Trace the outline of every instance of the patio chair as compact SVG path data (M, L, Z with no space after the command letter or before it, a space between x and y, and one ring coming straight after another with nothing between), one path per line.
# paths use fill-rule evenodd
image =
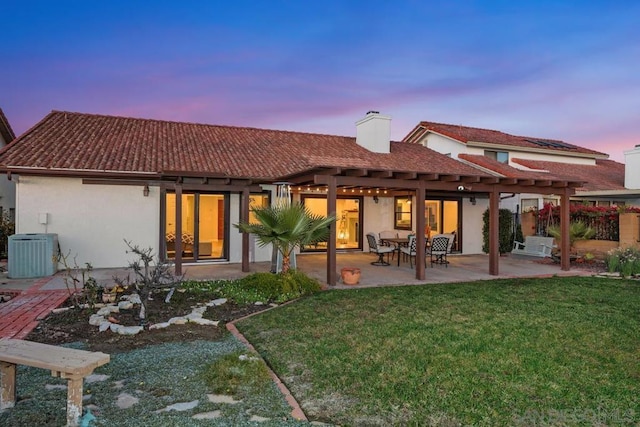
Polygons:
M433 267L433 264L444 264L447 268L449 262L447 259L447 254L450 253L453 243L453 239L451 235L440 234L434 236L431 241L431 244L428 248L428 252L430 256L431 267Z
M407 246L405 247L401 247L399 248L400 252L409 257L410 265L411 268L413 268L412 262L413 258L415 258L417 254L417 240L415 235L409 235L408 237L409 241Z
M391 264L388 262L390 253L395 252L395 247L379 246L376 237L374 233L368 233L366 236L368 241L369 247L369 251L378 255L378 260L370 263L373 265L380 265L387 266ZM387 254L387 262L384 261L384 254Z
M385 240L386 239L391 239L398 238L398 236L397 232L388 230L383 231L379 232L379 242L380 246L385 246L392 247L395 245L394 244L390 242ZM394 251L391 256L393 260L395 256L395 252Z

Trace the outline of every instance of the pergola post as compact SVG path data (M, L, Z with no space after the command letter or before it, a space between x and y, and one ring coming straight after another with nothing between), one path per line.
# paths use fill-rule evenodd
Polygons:
M561 270L566 271L570 270L570 231L570 207L569 192L568 190L564 190L561 196L560 207L561 245Z
M249 222L249 216L250 194L249 188L246 186L240 194L240 222L245 224ZM243 272L250 272L249 263L249 233L243 232L242 235L242 260L241 260Z
M175 255L174 259L175 267L175 274L178 276L182 275L182 204L182 187L181 183L176 183L175 188L175 195L176 199L175 208L176 209L175 216L176 220L175 229Z
M337 285L337 275L336 240L337 236L336 221L333 221L330 225L330 231L327 246L327 284L333 286ZM337 184L337 179L333 176L328 179L327 188L327 216L336 216Z
M499 275L499 210L500 192L496 190L490 191L489 204L489 275Z
M425 217L425 206L426 192L424 184L420 185L416 191L416 280L425 280L425 264L424 260L426 255L425 250L426 246L425 225L426 224Z

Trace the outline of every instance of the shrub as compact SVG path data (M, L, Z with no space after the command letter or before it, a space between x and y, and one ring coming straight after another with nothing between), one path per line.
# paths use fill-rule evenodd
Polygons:
M635 248L617 248L608 252L605 258L605 264L609 272L619 272L622 277L629 277L640 274L640 251Z
M320 283L297 270L291 270L284 274L263 273L255 273L236 280L221 280L201 282L189 281L182 284L183 289L195 292L216 292L221 296L229 299L239 304L246 304L258 302L269 303L269 302L282 303L299 297L317 292L321 289Z
M513 226L513 213L508 209L499 209L499 251L501 254L510 252L513 246L512 234ZM489 253L489 209L486 209L483 215L483 245L482 249L484 253Z

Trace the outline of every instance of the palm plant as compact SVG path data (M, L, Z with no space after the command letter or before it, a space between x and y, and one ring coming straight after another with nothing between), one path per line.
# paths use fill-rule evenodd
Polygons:
M570 223L569 228L569 244L571 252L574 252L574 246L576 241L582 240L586 240L590 239L595 235L596 231L591 227L582 221L575 221ZM560 225L554 225L547 228L547 234L553 237L560 242L562 236L561 233L561 229Z
M261 247L271 244L282 256L282 273L285 274L290 268L290 255L296 246L313 244L327 239L329 235L329 225L336 220L334 216L326 217L314 214L303 205L299 203L291 204L277 204L273 206L261 207L252 209L258 223L240 223L233 225L243 232L254 234Z

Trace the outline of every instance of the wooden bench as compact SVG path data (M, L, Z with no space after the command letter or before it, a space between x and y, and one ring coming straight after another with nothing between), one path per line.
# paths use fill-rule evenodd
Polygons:
M543 258L546 257L550 257L554 246L553 237L531 236L526 236L524 243L516 241L514 242L514 246L511 252L512 254L539 257Z
M16 399L16 364L51 370L53 376L67 379L68 394L67 401L67 426L77 426L82 413L83 379L92 373L94 369L109 362L111 357L107 354L67 348L16 339L0 339L0 410L14 407Z

